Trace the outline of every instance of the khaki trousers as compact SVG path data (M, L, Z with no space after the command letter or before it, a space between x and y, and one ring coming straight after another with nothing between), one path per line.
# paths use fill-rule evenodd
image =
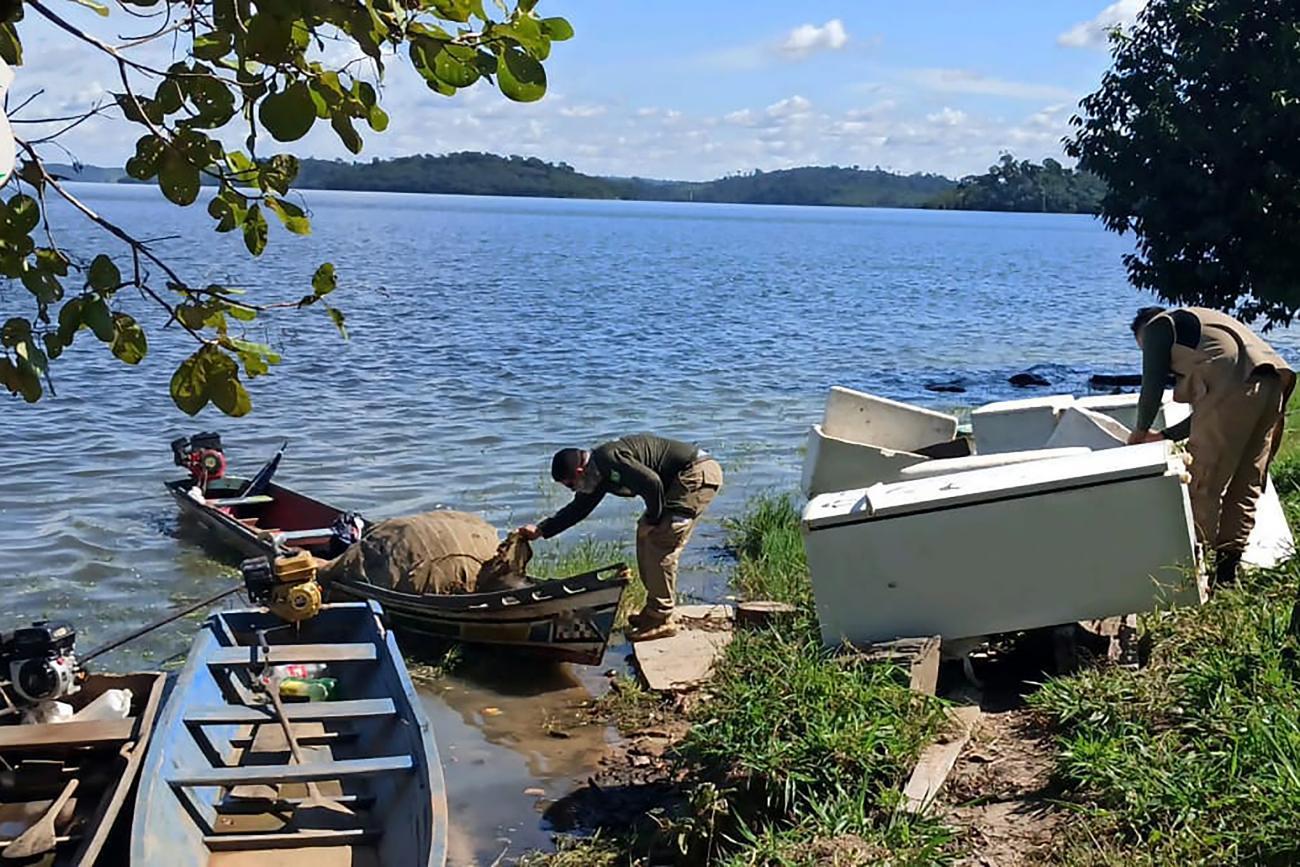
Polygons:
M1281 378L1273 373L1257 373L1241 386L1227 387L1209 396L1208 406L1194 405L1191 430L1187 445L1191 458L1190 499L1198 536L1202 543L1218 551L1239 554L1244 551L1255 522L1255 508L1266 483L1269 466L1280 442L1284 420L1284 390Z
M642 613L650 620L661 623L671 619L675 603L678 565L681 553L691 536L700 517L716 496L722 485L722 469L716 460L704 459L682 470L664 492L665 512L658 524L649 524L643 518L638 522L636 534L636 551L639 574L647 592L647 600Z

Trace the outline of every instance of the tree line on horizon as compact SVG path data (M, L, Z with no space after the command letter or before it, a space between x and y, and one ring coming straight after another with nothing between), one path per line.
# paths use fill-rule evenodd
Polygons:
M956 209L968 210L1096 213L1106 187L1092 175L1065 168L1050 158L1040 165L1005 154L987 172L956 180L934 173L900 174L877 168L814 166L771 171L753 170L703 182L661 180L636 177L607 177L582 174L565 162L551 163L535 157L503 156L469 151L440 155L421 155L357 162L303 158L296 183L297 188L477 195L727 203ZM70 179L100 182L131 182L121 171L90 166L61 167Z

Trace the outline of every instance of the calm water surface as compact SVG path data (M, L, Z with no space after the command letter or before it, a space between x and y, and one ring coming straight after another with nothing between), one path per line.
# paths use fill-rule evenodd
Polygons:
M943 408L1026 393L1006 385L1008 375L1031 368L1053 380L1053 391L1083 391L1088 374L1139 369L1127 322L1144 298L1127 286L1120 259L1128 246L1088 217L686 204L598 202L310 192L315 234L302 240L277 231L256 269L236 236L216 236L202 208L176 209L145 188L78 185L78 193L105 215L143 236L174 236L158 245L190 279L247 286L262 300L298 298L320 260L336 263L351 339L344 343L319 310L278 317L249 336L275 343L285 362L251 385L255 413L231 420L210 409L191 419L170 404L166 382L187 346L182 334L153 331L150 357L137 369L118 364L86 331L54 368L58 397L33 407L0 397L0 572L6 585L0 627L44 615L74 619L88 646L211 592L235 570L182 535L159 483L174 474L167 442L198 430L219 429L235 469L253 467L289 438L279 480L378 518L444 506L479 512L501 529L541 517L565 501L546 473L556 447L594 444L627 431L650 430L701 443L721 459L728 482L684 564L683 591L707 599L725 592L720 523L757 491L795 487L803 437L832 383ZM543 719L589 697L600 672L558 668L503 681L487 666L472 666L426 693L446 765L459 863L491 862L503 849L546 843L535 787L554 799L589 772L607 734L599 729L565 741L540 735ZM197 617L106 658L110 666L152 665L183 650ZM589 535L630 542L636 504L608 502L558 544ZM91 233L66 214L63 247L84 250ZM0 309L26 311L25 289L0 287ZM962 379L965 395L934 395L924 382ZM1284 331L1271 339L1294 358L1297 336ZM123 303L160 326L162 320L130 299Z

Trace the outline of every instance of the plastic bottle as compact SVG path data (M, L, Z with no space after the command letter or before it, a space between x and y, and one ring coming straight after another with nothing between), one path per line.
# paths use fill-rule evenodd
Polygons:
M337 688L337 679L325 677L307 678L290 677L280 680L279 685L279 691L282 698L291 698L306 699L310 701L327 701L333 699Z

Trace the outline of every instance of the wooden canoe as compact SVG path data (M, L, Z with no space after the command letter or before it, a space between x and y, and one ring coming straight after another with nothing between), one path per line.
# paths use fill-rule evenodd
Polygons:
M0 717L0 805L0 851L44 814L69 780L76 778L77 786L61 813L69 818L56 820L56 848L38 863L55 867L89 867L97 862L116 827L119 835L125 830L118 820L130 820L130 807L163 694L165 675L160 673L90 674L77 693L62 699L78 711L109 689L131 689L132 698L129 716L123 719L20 725L16 711ZM0 860L4 864L25 862Z
M421 638L508 647L547 658L590 665L600 665L627 582L624 564L611 565L560 580L537 580L522 589L457 595L409 594L361 581L336 582L324 588L328 598L379 601L395 630ZM194 497L190 478L167 482L166 486L181 511L210 540L244 557L273 556L278 546L300 548L328 560L343 551L331 527L346 511L272 482L258 496L240 496L249 480L230 476L209 482L205 496Z
M135 867L246 867L273 864L279 867L377 867L381 865L443 867L448 833L445 786L432 732L391 633L383 625L375 602L325 605L318 616L291 626L260 608L212 614L199 633L160 720L146 760L134 817L130 863ZM271 665L324 663L339 687L332 701L285 701L289 723L305 754L305 764L294 763L275 710L257 686L258 630L267 630ZM348 809L348 815L300 807L310 781L327 797Z

